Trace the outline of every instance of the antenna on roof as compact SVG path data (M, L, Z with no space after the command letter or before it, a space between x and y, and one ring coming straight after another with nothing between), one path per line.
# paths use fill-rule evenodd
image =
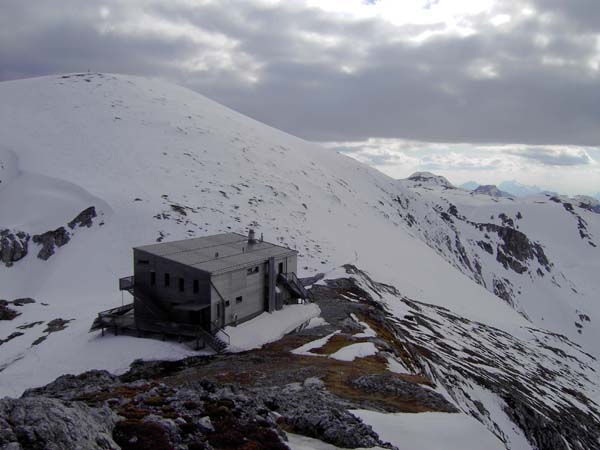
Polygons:
M261 232L260 242L263 242L263 233Z
M250 229L248 235L248 244L251 245L256 243L255 235L255 231L252 229Z

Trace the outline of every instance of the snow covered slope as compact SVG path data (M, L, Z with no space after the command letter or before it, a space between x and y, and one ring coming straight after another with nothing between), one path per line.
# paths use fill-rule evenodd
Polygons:
M38 302L21 307L23 314L13 321L0 323L2 339L14 332L24 333L1 346L2 392L16 394L24 387L49 381L61 373L95 367L121 369L135 357L163 357L172 354L174 346L124 337L116 355L115 342L100 339L85 332L97 311L122 304L116 285L117 278L131 273L131 247L152 242L254 227L267 238L299 249L302 274L327 271L351 261L383 280L401 287L409 296L454 309L459 314L510 329L527 323L506 304L453 269L425 244L407 233L393 200L403 193L394 180L369 167L246 118L191 91L162 82L132 77L97 74L78 74L0 83L0 128L3 175L0 194L0 228L35 236L63 227L85 208L94 206L98 216L91 227L77 228L70 240L45 261L35 257L41 247L29 239L27 256L0 270L1 298L33 297ZM43 334L44 324L18 330L14 327L55 318L74 319L63 332L53 333L41 345L30 345ZM436 283L430 283L430 273L436 272Z
M587 197L577 197L573 199L545 194L523 198L507 198L500 196L478 195L474 192L440 186L438 182L424 183L410 179L399 181L400 186L409 190L419 197L418 205L413 205L409 223L417 234L443 257L478 283L502 298L536 326L558 332L585 346L588 351L598 356L597 342L600 338L600 328L596 324L600 319L600 279L596 276L600 271L600 215L595 210L596 201Z
M19 301L3 306L21 314L11 320L0 320L0 395L18 395L27 387L44 384L62 374L100 368L121 372L135 358L178 358L191 353L178 344L119 336L102 338L86 332L98 311L122 304L116 280L132 272L132 246L228 231L244 232L252 226L268 240L283 243L300 251L299 268L301 277L324 271L333 276L342 264L352 263L412 299L450 310L455 316L499 330L525 342L531 339L533 325L569 335L595 354L596 328L598 284L598 215L562 199L513 200L472 194L455 188L444 178L422 172L413 180L399 182L352 159L265 126L183 88L155 80L104 74L76 74L0 83L0 256L0 299L34 298L36 303ZM596 376L587 366L582 369L590 379L583 388L596 385Z

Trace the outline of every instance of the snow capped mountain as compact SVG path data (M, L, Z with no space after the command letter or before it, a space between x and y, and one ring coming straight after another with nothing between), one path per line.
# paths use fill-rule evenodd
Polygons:
M533 185L528 185L520 183L515 180L510 180L508 181L504 181L498 184L499 189L512 195L518 197L524 197L532 195L540 194L545 191L537 186Z
M411 181L419 185L426 186L440 186L447 189L456 189L445 177L441 176L428 172L416 172L407 178Z
M559 412L577 416L584 437L567 436L570 448L580 448L594 438L598 422L597 366L599 330L600 215L591 200L542 195L522 199L470 193L431 173L421 171L400 182L345 156L258 123L188 90L159 81L109 74L74 74L0 83L0 297L8 300L0 304L0 332L0 394L16 396L29 387L45 384L62 374L101 368L123 373L134 359L178 359L195 353L178 344L123 336L102 338L87 332L96 312L122 304L116 280L131 273L131 247L161 241L254 228L267 239L298 249L300 277L323 272L327 278L350 277L361 289L363 302L381 308L389 322L386 337L406 349L406 364L412 376L427 376L457 409L478 419L507 449L533 448L543 420L555 421ZM265 330L254 346L276 339L278 326L289 330L315 316L314 308L260 322ZM563 430L557 426L553 439L564 435ZM536 384L537 377L549 379Z
M492 197L511 197L511 195L499 189L494 185L481 185L472 191L475 194L479 194L488 195Z
M511 180L507 181L502 181L495 187L509 196L520 197L524 197L546 193L554 194L555 193L545 191L537 186L524 184L520 183L515 180ZM469 181L460 185L461 188L473 191L482 186L481 184L474 181Z
M14 325L26 325L51 318L75 319L64 331L50 335L44 343L30 347L40 336L41 325L17 331L24 334L2 345L2 366L9 383L4 392L18 393L22 385L45 382L66 371L96 367L118 369L135 357L172 355L175 346L126 338L122 360L116 361L108 343L86 333L90 322L98 311L122 304L116 285L117 278L131 273L131 246L232 230L244 232L249 225L267 238L300 250L301 275L325 272L352 261L381 280L399 286L411 296L451 308L465 316L511 328L527 324L508 305L448 266L433 250L404 230L405 204L416 202L416 196L392 179L352 159L301 140L253 121L183 88L141 78L96 74L79 74L0 83L3 175L1 228L16 239L3 241L4 250L27 244L27 254L0 270L0 284L3 298L32 297L38 302L24 306L18 322L0 324L6 336L14 332ZM67 225L82 211L93 206L97 215L92 226L71 228ZM53 254L45 261L36 256L44 247L38 237L50 232ZM427 283L431 268L438 268L439 283ZM64 350L60 359L43 348L50 345ZM34 362L46 366L43 372L29 370ZM69 235L69 241L60 238L62 227ZM446 294L456 292L450 305ZM435 178L442 187L448 182Z
M596 298L600 287L592 275L600 269L598 254L599 217L588 204L564 197L543 196L518 199L475 196L460 190L425 189L407 181L402 183L421 196L421 204L428 203L428 207L415 209L410 221L418 234L446 259L474 280L503 299L535 324L564 334L585 345L594 352L594 342L600 337L594 321L600 312Z

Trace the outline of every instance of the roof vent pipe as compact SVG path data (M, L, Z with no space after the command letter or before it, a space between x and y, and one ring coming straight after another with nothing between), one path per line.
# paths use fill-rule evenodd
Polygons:
M248 235L248 244L255 244L256 242L255 235L255 231L252 229L250 229Z

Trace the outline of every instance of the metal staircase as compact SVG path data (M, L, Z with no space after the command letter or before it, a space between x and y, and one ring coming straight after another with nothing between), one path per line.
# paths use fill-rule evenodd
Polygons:
M107 328L122 329L129 329L138 333L142 331L195 339L198 347L200 340L218 353L222 353L229 346L230 340L229 335L215 323L212 324L215 330L211 333L200 326L184 323L177 323L169 320L170 312L151 296L138 287L136 289L134 276L119 278L119 290L129 292L137 301L138 305L148 310L153 316L154 320L145 321L144 326L140 330L133 322L125 328L119 319L134 309L135 303L129 304L98 313L89 332Z
M277 281L281 284L291 293L293 297L297 298L306 299L310 298L309 292L302 284L294 272L287 273L279 273Z

